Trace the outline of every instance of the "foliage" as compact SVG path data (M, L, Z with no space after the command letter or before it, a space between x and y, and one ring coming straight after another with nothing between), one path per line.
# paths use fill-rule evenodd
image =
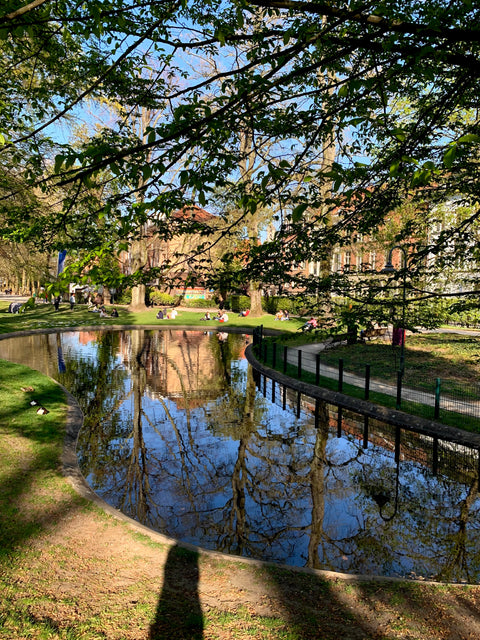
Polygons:
M195 299L190 299L182 301L182 306L188 308L202 308L209 309L215 306L214 299L207 299L197 298Z
M268 298L263 298L263 304L266 311L271 314L275 315L280 310L285 310L289 312L289 314L300 315L305 315L306 308L305 299L301 297L269 296ZM313 297L309 302L314 303Z
M476 328L480 327L480 301L478 296L467 301L460 299L455 299L451 301L446 316L445 321L451 324L467 328L472 327Z
M0 56L5 72L0 123L2 165L5 176L2 186L2 237L14 241L36 237L44 248L63 242L66 248L87 248L95 254L114 242L128 245L150 221L164 238L172 237L170 213L194 202L213 208L220 190L234 204L253 238L247 217L262 209L275 212L277 225L263 244L251 244L242 264L242 279L277 284L304 260L326 262L334 245L348 244L356 233L376 234L392 211L409 208L389 239L413 245L411 273L440 270L477 246L480 188L478 155L480 139L480 123L476 115L480 8L474 2L408 1L370 6L267 0L181 2L148 0L144 3L94 0L80 6L67 0L27 4L20 10L8 0L0 16ZM137 132L120 119L88 131L80 142L57 134L88 102L97 113L104 102L120 103L125 113L147 109L163 115ZM435 238L428 233L437 206L451 200L468 215L450 218L447 225ZM25 186L53 202L47 213L33 206L17 206ZM312 277L295 281L311 293L349 283ZM187 258L189 271L216 242L205 230L204 242ZM199 230L193 220L180 231ZM442 254L437 266L426 257ZM233 232L228 222L221 233ZM327 162L335 147L336 159Z
M175 304L177 298L167 293L156 290L152 290L149 294L150 303L154 305L161 306L163 305L168 306Z
M122 287L115 295L115 302L118 304L127 305L131 303L132 297L132 292L130 287Z
M229 298L229 306L232 312L237 313L250 309L250 297L243 295L231 295Z

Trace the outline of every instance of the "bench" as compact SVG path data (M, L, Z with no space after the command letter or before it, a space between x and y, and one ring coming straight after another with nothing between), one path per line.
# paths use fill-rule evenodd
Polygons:
M334 347L344 342L347 342L350 336L350 333L339 334L333 335L326 339L324 343L324 349L326 350Z
M366 330L360 333L360 339L365 342L365 339L371 340L371 339L385 336L387 332L387 328L385 327L381 327L377 328L374 328Z

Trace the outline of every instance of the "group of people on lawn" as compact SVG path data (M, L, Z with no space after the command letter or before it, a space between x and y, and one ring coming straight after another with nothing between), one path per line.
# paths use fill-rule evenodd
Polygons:
M209 321L213 320L222 323L228 323L229 317L225 310L219 309L216 315L212 316L210 311L206 311L204 315L200 320L203 321ZM177 310L175 308L170 310L164 309L157 312L156 319L175 319L178 314ZM250 309L240 312L239 316L245 317L249 315Z
M275 320L284 321L290 320L290 318L288 310L279 310L275 315Z

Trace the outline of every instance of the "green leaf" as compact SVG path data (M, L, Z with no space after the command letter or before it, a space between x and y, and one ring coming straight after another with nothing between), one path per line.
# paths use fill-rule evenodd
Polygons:
M446 168L449 169L452 167L457 155L457 146L456 144L452 144L448 150L444 155L443 158L443 162Z
M480 136L476 134L470 133L459 138L458 143L476 143L480 142Z
M293 222L297 222L301 219L303 214L308 207L308 203L303 203L299 205L298 205L293 209L292 214L292 220Z
M65 155L60 154L55 157L54 170L55 173L59 173L62 167L63 163L65 159Z

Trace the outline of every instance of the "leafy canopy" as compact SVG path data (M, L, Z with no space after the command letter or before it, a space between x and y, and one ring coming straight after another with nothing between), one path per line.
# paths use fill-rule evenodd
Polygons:
M270 206L277 214L276 236L251 251L246 267L252 276L275 282L302 259L324 260L334 243L350 241L353 233L369 233L381 227L386 215L407 200L419 210L396 235L395 243L423 238L414 255L420 268L426 255L452 246L467 252L474 241L479 199L478 153L480 133L477 113L480 33L480 7L470 0L400 0L396 2L301 2L294 0L164 0L91 0L84 2L39 0L23 5L7 0L0 16L0 55L4 71L0 104L0 134L2 166L12 188L1 192L2 236L17 239L43 233L47 247L59 241L98 250L114 237L130 240L146 222L156 222L160 234L168 234L168 214L193 201L214 210L216 192L228 193L246 215ZM78 146L67 134L73 119L86 118L86 107L104 100L120 103L126 112L145 108L163 115L138 136L120 121L92 129L89 138ZM41 190L58 198L40 228L35 218L18 209L18 174L28 189ZM471 211L431 242L425 234L434 206L452 198ZM247 159L253 168L246 180L239 168ZM246 130L254 143L247 148L240 143Z

